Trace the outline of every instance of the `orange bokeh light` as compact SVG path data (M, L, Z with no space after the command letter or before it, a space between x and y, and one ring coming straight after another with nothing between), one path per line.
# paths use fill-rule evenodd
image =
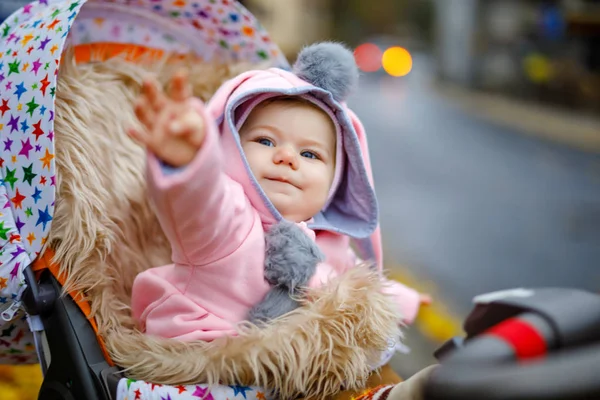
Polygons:
M370 43L365 43L356 47L354 51L354 55L358 68L364 72L374 72L380 69L381 67L382 52L377 45Z
M406 76L412 69L413 62L412 57L408 51L401 47L390 47L383 53L382 62L383 68L389 75L397 77Z

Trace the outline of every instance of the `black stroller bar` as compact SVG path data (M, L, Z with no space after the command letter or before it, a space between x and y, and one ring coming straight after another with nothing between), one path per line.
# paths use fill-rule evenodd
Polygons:
M43 271L38 284L31 268L26 268L25 275L28 287L23 296L23 304L27 313L32 316L39 316L42 321L51 359L48 364L44 354L40 360L45 374L38 398L42 400L111 400L116 398L117 384L122 377L117 367L111 367L106 360L91 324L70 296L62 293L61 286L48 270Z

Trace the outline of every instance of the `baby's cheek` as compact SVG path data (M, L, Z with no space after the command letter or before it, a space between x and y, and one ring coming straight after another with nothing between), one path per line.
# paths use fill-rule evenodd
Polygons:
M311 180L315 191L319 194L325 197L327 196L333 180L333 177L329 175L328 171L324 169L320 169L319 171L316 171Z
M245 154L248 164L249 165L252 172L256 175L260 170L261 162L261 158L260 156L255 149L250 148Z

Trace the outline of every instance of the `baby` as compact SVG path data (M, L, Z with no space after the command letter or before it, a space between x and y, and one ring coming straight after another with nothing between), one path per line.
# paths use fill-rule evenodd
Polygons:
M266 322L298 307L296 296L302 288L318 286L367 260L381 267L381 250L376 199L372 183L366 140L362 124L343 102L359 77L352 53L339 44L323 43L304 48L292 72L276 69L246 72L223 85L206 106L193 97L184 73L173 78L169 95L164 94L155 82L147 81L134 109L144 129L129 129L130 135L147 147L149 190L163 228L171 243L173 264L147 270L135 279L132 296L132 313L146 333L170 338L211 341L224 335L235 335L235 325L245 320ZM405 322L411 322L425 297L401 284L387 281L384 288L397 303ZM351 248L355 243L359 256Z

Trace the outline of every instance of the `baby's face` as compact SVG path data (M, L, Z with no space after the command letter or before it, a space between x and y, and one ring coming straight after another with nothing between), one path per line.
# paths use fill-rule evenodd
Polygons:
M297 222L306 221L318 213L325 205L334 176L336 149L336 133L333 123L328 115L314 106L298 101L277 100L266 105L257 107L250 115L240 130L242 146L253 174L272 203L285 219Z

